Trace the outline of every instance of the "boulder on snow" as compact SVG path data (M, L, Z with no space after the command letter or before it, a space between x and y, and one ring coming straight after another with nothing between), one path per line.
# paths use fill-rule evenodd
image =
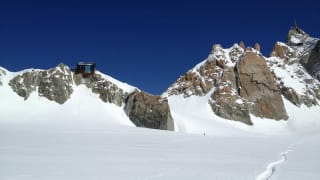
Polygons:
M281 89L281 93L285 96L284 97L294 104L294 105L299 106L301 105L301 101L299 96L294 89L286 87L282 87Z
M156 129L169 130L174 130L174 125L170 110L167 99L163 98L159 96L155 96L142 92L136 90L132 93L128 95L125 101L125 109L124 107L126 113L130 119L136 126L140 127L144 127Z

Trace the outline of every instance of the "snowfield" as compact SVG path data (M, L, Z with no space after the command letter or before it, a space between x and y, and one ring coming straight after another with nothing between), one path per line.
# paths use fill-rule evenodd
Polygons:
M62 105L52 102L33 93L27 101L15 94L8 85L8 80L15 74L8 72L1 79L3 84L0 88L0 180L7 180L108 180L193 180L197 179L204 180L220 179L225 180L268 180L272 179L289 180L299 180L303 179L320 180L320 111L319 107L308 108L304 106L298 108L288 101L284 100L288 113L290 117L288 121L277 121L252 117L254 126L248 126L237 122L225 120L214 115L207 103L208 97L193 97L185 99L181 96L173 96L168 99L175 122L176 132L162 131L134 127L122 108L112 104L102 102L97 95L93 93L84 86L75 87L71 99Z
M0 123L0 179L30 180L45 179L113 179L117 180L134 179L168 179L172 180L181 179L187 180L200 179L241 179L245 180L284 179L320 179L319 166L320 136L274 136L208 136L169 132L130 127L104 123L85 123L79 124L75 122L67 124L51 123ZM283 152L287 152L286 159L283 159Z
M40 125L20 124L1 124L1 149L0 153L1 179L122 179L246 179L253 179L263 170L266 163L277 158L279 152L286 150L290 143L287 139L262 138L221 137L217 138L213 137L197 136L142 129L138 129L115 126L87 126L71 125L65 126L45 124Z

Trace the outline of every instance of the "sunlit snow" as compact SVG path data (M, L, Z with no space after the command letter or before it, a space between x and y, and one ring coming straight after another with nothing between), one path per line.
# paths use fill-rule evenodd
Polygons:
M254 126L248 126L241 123L223 119L213 114L208 103L208 96L185 98L181 96L172 96L168 99L172 115L175 121L176 132L162 131L134 127L122 108L112 104L102 102L99 97L84 86L74 86L74 92L69 100L63 106L32 93L27 101L15 94L8 85L8 80L15 74L8 72L2 79L3 84L0 88L0 179L31 180L56 179L63 180L99 179L126 180L136 179L143 180L190 180L199 179L203 180L222 179L253 180L276 179L286 180L301 179L315 180L320 179L320 174L318 170L320 166L320 128L319 107L308 108L303 105L299 108L284 99L288 113L290 117L288 121L277 121L259 118L252 116Z

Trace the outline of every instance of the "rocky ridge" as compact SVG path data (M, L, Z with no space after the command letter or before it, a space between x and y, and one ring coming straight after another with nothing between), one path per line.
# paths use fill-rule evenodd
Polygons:
M25 71L11 79L9 83L15 93L27 100L32 92L37 92L39 96L43 97L61 104L65 103L70 97L73 91L72 84L73 86L73 79L71 70L63 64L59 64L57 67L46 70L36 70L32 69L31 71Z
M115 82L114 82L104 75L98 72L89 78L83 78L81 74L76 74L67 66L63 64L59 64L57 67L46 70L41 70L35 69L22 71L15 76L8 82L13 91L26 100L30 97L31 93L38 93L39 96L44 97L59 104L63 104L69 100L75 88L80 85L84 85L94 93L99 95L99 97L103 102L115 104L120 107L123 107L129 118L136 126L168 130L174 130L173 121L170 113L170 109L167 100L159 96L154 96L141 91L133 87L129 87L135 92L127 89L123 89ZM0 69L0 81L5 72Z
M214 113L223 118L242 122L251 125L250 114L258 117L279 120L284 120L288 119L282 96L297 106L305 105L309 107L314 106L319 104L320 85L319 81L320 73L320 43L319 39L311 37L301 29L295 26L289 30L287 38L287 43L277 42L272 52L268 58L262 55L260 51L260 45L256 43L254 48L248 47L246 48L243 42L233 45L231 48L225 49L220 45L214 45L207 59L197 65L180 78L168 88L164 96L171 96L182 95L186 98L193 96L203 96L209 94L211 98L208 101Z
M297 27L292 27L288 34L288 43L277 42L267 62L276 79L277 85L281 92L283 96L297 106L304 105L310 107L319 104L320 97L319 68L320 58L319 43L320 45L319 39L311 37L301 29Z
M100 73L96 73L90 78L83 79L82 75L81 74L77 74L74 76L76 85L78 85L85 84L93 93L98 94L100 99L104 102L112 103L117 105L118 106L122 106L124 102L125 97L129 94L115 84L103 77Z
M207 100L216 116L217 115L230 120L240 121L249 125L252 125L250 114L260 117L279 120L288 118L281 97L280 91L277 86L275 80L266 63L265 59L259 51L261 46L256 43L254 48L249 47L245 48L243 41L241 45L235 44L230 49L225 49L220 45L214 45L207 59L182 76L167 90L166 94L169 96L182 94L186 98L193 96L203 96L210 92L211 98Z

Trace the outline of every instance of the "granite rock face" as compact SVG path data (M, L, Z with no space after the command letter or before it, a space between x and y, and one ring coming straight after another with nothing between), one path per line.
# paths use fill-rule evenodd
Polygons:
M314 48L312 49L306 65L306 68L310 74L314 76L319 80L320 80L320 40L318 40Z
M301 99L300 101L300 97L297 93L293 88L283 87L281 88L281 92L284 96L284 97L294 104L294 105L299 106L302 104Z
M174 130L174 125L173 120L171 116L170 109L168 104L167 99L156 96L151 95L144 92L136 91L128 95L125 101L125 111L130 119L136 126L140 127L144 127L156 129L169 130Z
M36 91L37 86L38 88L39 82L40 71L34 70L30 71L32 72L25 72L22 74L17 76L10 80L9 84L13 90L15 92L20 96L24 98L24 100L27 100L32 92Z
M72 73L68 67L63 64L60 64L56 67L45 71L43 70L35 70L27 71L17 76L10 80L9 84L12 88L14 92L15 92L20 96L27 100L32 92L38 91L39 96L45 97L50 100L54 101L60 104L62 104L68 100L70 96L73 91L72 86L73 82Z
M209 92L214 85L215 83L215 79L219 76L220 70L221 68L217 66L215 61L209 61L205 63L205 65L200 67L199 73L191 71L188 72L184 75L179 78L176 82L177 86L173 87L170 87L168 91L167 91L169 95L177 95L182 93L185 97L189 97L193 95L200 96L205 94Z
M208 102L213 112L217 115L223 118L242 122L251 125L252 123L250 119L249 110L245 99L242 98L238 93L236 79L237 73L233 70L236 63L245 51L245 46L242 41L241 46L236 44L226 51L220 44L213 45L212 49L207 59L203 62L199 64L193 69L189 71L178 79L167 91L168 96L183 94L185 98L192 96L202 96L210 94Z
M273 50L270 56L273 57L279 57L283 59L285 64L291 64L296 62L297 60L297 55L294 50L285 44L280 42L276 42L278 43L275 43Z
M105 102L113 103L119 106L122 106L126 95L121 88L120 88L115 84L102 77L99 73L89 78L83 78L78 75L76 75L71 71L69 67L63 64L59 64L57 67L46 70L33 70L24 72L10 80L9 84L16 93L20 96L27 100L32 92L38 92L39 96L45 97L50 100L62 104L66 102L70 97L73 92L73 85L79 85L84 84L95 93L99 95L100 99Z
M292 103L297 106L305 105L309 107L313 106L318 105L320 86L318 75L320 71L320 44L319 39L311 37L300 28L296 27L292 27L289 31L288 36L288 42L286 43L277 42L275 45L270 57L267 62L269 66L275 77L278 88L281 90L282 95Z
M39 80L38 89L39 95L47 98L60 104L62 104L66 102L70 97L73 91L73 74L69 67L68 67L63 64L59 64L57 67L50 69L46 71L41 71L39 75Z
M246 52L242 59L239 60L236 67L238 75L238 81L239 95L244 98L250 102L254 104L249 106L250 112L256 116L266 118L278 120L288 118L282 99L280 92L276 84L276 82L266 63L265 59L260 55L253 52Z
M99 94L100 99L105 102L112 103L118 106L122 106L124 102L124 100L127 95L124 91L115 84L102 77L100 74L96 74L90 78L88 78L88 83L86 83L86 86L91 89L93 93Z
M240 46L236 44L227 52L223 49L221 45L217 44L213 45L212 49L206 61L194 69L189 71L184 75L179 78L172 86L170 86L166 92L169 96L183 94L186 98L194 95L198 96L202 96L208 93L213 87L217 86L218 81L221 77L225 68L231 67L233 63L235 63L242 54L244 50Z
M244 42L241 46L236 44L228 49L223 49L221 45L214 45L207 59L189 71L178 79L166 92L168 96L183 94L185 98L192 96L204 96L210 94L208 101L213 113L223 118L242 122L249 125L253 124L251 120L250 114L258 117L279 120L286 120L288 117L282 99L280 90L276 82L274 74L271 72L265 59L260 52L260 46L256 43L254 48L249 47L245 48ZM285 54L288 52L284 51L279 53Z
M224 70L222 76L222 80L217 82L217 89L212 93L211 97L211 101L209 101L212 109L215 114L226 119L229 119L242 122L249 125L253 125L250 119L249 110L247 104L244 99L241 98L237 92L236 79L235 73L233 70L233 68L229 68Z

